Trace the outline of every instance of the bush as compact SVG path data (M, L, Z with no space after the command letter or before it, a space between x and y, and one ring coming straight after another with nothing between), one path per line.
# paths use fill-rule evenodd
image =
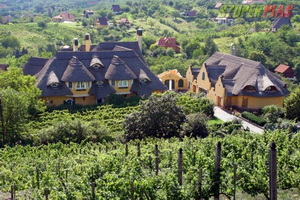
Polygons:
M155 94L151 96L148 100L141 103L140 107L141 111L136 112L126 116L123 126L125 130L125 135L127 140L136 139L142 139L146 137L154 137L163 138L180 137L180 128L186 118L181 107L177 106L176 103L177 99L174 93L166 93L162 95Z
M207 117L205 114L201 113L194 113L187 116L187 122L183 125L182 129L182 136L195 137L199 137L204 138L208 136L208 131L206 125Z
M252 122L253 122L261 126L263 126L266 122L266 120L249 112L245 111L242 113L242 117L243 117L251 121Z

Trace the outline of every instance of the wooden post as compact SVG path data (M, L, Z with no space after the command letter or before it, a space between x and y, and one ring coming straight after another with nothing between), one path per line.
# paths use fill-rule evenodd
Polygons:
M49 198L50 190L47 188L44 189L45 200L49 200Z
M15 200L15 194L14 190L15 190L14 184L12 185L11 186L11 200Z
M182 180L183 166L182 168L183 163L183 159L182 150L183 152L182 148L179 149L178 158L178 181L179 185L182 185Z
M68 170L64 171L66 172L65 176L66 182L68 178Z
M156 143L155 148L155 174L157 177L159 170L159 163L158 150L158 146Z
M213 186L214 200L219 200L220 188L220 180L221 164L221 142L217 142L216 146L215 159L215 170Z
M270 185L270 200L277 200L277 153L276 146L274 142L273 141L270 145L270 153L269 160L270 158L269 164L270 162L270 179L269 177Z
M39 175L39 170L40 169L36 168L36 176L37 186L39 190L40 188Z
M137 143L137 156L140 157L141 156L140 143Z
M125 157L129 156L128 155L128 144L126 144L125 147Z
M114 150L118 149L117 148L115 144L114 146ZM115 150L115 157L117 157L117 154Z
M96 185L95 182L92 182L91 185L92 196L92 200L95 200L95 189Z
M202 193L201 195L202 191L202 168L199 168L199 171L197 183L197 190L195 199L197 200L201 200L201 197Z
M237 164L234 164L233 168L234 166L233 173L233 186L234 184L233 189L233 200L236 200L236 178L237 180L236 174L237 168Z
M133 179L130 183L131 199L134 200L135 200L134 189L134 182Z

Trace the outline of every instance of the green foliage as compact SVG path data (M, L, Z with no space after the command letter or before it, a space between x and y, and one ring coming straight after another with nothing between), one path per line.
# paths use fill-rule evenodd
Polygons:
M255 115L255 114L245 111L243 112L242 113L242 117L243 117L261 126L263 126L266 122L266 120L265 119Z
M141 103L140 108L142 110L131 114L127 116L123 124L125 130L126 140L136 139L140 139L148 137L168 138L175 137L179 137L181 124L185 121L185 116L181 108L176 105L176 98L174 94L165 94L161 95L153 95L147 100Z
M285 98L284 104L285 110L285 116L289 119L299 119L300 113L300 89L299 87L297 88L291 92L289 96Z
M269 105L264 107L263 106L262 113L263 111L263 116L266 120L268 122L272 123L276 123L278 120L279 119L283 117L284 113L284 112L283 108L280 107L276 105Z
M187 121L184 125L183 123L182 132L182 136L195 137L199 137L204 138L208 136L208 131L206 127L207 116L205 114L201 113L195 113L187 115Z
M182 107L185 114L187 115L189 114L201 112L208 116L213 116L213 109L214 105L212 101L203 96L199 95L196 95L192 93L187 93L179 95L178 99L177 104L178 105Z

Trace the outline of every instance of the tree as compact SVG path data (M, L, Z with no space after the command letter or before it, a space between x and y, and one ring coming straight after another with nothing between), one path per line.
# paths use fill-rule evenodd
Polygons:
M176 18L179 17L180 17L180 12L177 10L175 10L171 12L171 16L174 17L174 21L176 21Z
M182 108L176 105L176 96L172 93L167 93L162 95L153 95L146 101L142 102L140 106L141 110L126 116L125 120L123 124L125 131L125 135L127 140L136 139L141 139L147 137L169 138L174 137L179 137L180 135L181 125L185 122L186 118L183 112Z
M212 38L213 37L208 37L205 41L204 51L206 55L207 54L209 56L213 55L218 49L217 45L215 43Z
M273 123L277 123L278 121L278 119L282 118L284 113L282 108L276 105L267 105L269 106L264 106L262 110L264 118L268 121L267 122Z
M22 69L15 67L9 67L7 71L0 71L0 94L2 101L3 120L5 125L7 138L9 139L8 142L16 142L16 140L20 139L20 133L23 128L23 124L29 117L38 113L45 109L44 103L37 98L41 95L41 91L35 85L36 80L35 77L27 75L23 75Z
M252 60L260 62L264 65L265 65L267 58L264 54L263 52L257 51L252 51L251 53L250 51L249 58L251 60Z
M287 118L292 119L298 119L299 121L300 111L300 88L297 88L293 91L292 91L288 97L287 96L284 103L285 107L285 114Z

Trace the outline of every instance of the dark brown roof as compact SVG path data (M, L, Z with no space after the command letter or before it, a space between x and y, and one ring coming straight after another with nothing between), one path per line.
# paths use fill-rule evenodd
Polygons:
M118 5L112 5L112 8L111 8L113 12L120 12L121 10L120 6Z
M231 55L215 52L205 63L209 73L218 74L222 75L223 84L227 91L226 91L228 95L242 95L246 96L267 97L284 96L289 93L285 86L287 85L280 80L278 76L264 67L261 63L247 59ZM255 91L248 91L243 89L247 86L253 86L255 89ZM270 92L265 90L270 86L273 86L278 90ZM215 80L214 76L211 77L211 79ZM215 67L216 71L213 72ZM220 72L224 69L223 73Z
M61 79L62 81L67 82L83 82L94 81L95 79L95 78L88 70L77 58L78 57L73 56L70 61Z
M4 71L6 71L8 66L9 65L4 64L0 64L0 69Z
M137 78L137 77L130 69L118 56L114 56L111 62L105 75L105 79L112 80L132 80Z
M49 59L43 58L31 57L23 66L23 71L25 75L29 74L30 75L34 75L38 73L43 67Z
M108 25L108 19L105 17L100 17L99 19L99 23L100 25L104 25L104 26Z
M290 23L290 18L284 17L282 18L280 17L276 19L273 23L272 29L273 28L278 29L282 26L285 25L292 26L291 21Z

